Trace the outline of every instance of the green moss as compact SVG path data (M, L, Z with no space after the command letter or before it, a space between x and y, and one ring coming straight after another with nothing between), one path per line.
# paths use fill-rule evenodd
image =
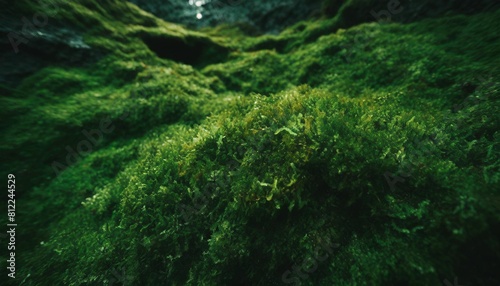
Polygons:
M260 51L247 53L234 53L231 57L231 61L220 64L212 65L204 69L203 73L208 76L216 76L224 83L226 88L233 91L243 92L247 94L252 92L257 93L270 94L286 88L291 87L290 82L291 76L287 76L288 73L285 59L275 52L264 50Z
M436 19L408 24L363 24L348 29L342 17L299 23L277 36L253 37L229 27L193 32L157 19L131 4L79 1L62 5L60 19L69 19L74 25L94 25L86 34L86 42L106 53L102 59L83 68L48 67L25 79L14 93L0 100L11 106L1 113L9 116L1 125L7 140L0 145L9 160L1 165L2 170L17 169L26 193L19 201L20 214L23 264L18 274L29 285L45 285L57 281L69 285L112 283L158 285L275 285L288 278L306 285L435 285L459 275L460 282L478 285L499 280L495 273L499 265L498 226L498 184L500 177L498 154L498 54L500 47L494 35L499 12ZM143 41L148 36L189 43L203 43L212 48L200 53L202 65L195 67L157 56ZM68 165L66 145L74 149L87 138L81 131L98 129L105 118L115 127L79 161ZM328 255L307 278L286 274L313 256L318 247ZM216 63L202 59L219 48L230 53ZM51 164L56 160L68 166L56 177ZM488 266L483 263L481 255L492 259Z

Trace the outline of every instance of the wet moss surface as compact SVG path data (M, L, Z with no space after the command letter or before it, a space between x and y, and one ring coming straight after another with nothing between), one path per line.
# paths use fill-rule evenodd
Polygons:
M54 19L87 28L83 41L102 55L85 65L49 65L26 77L15 88L2 87L2 171L17 177L18 269L14 285L116 285L448 285L457 277L460 285L498 285L500 264L499 123L500 11L491 10L471 15L456 14L422 19L411 23L377 22L348 24L341 16L359 6L359 1L347 1L335 17L300 22L276 36L250 36L237 26L222 26L194 31L160 20L127 2L82 0L62 4Z

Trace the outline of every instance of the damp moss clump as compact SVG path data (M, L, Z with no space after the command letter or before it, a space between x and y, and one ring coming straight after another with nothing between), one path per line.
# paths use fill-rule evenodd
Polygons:
M332 19L303 22L274 37L252 37L226 27L194 32L159 20L128 3L99 4L93 1L75 1L58 14L75 24L90 20L95 26L84 35L87 42L103 52L103 57L82 67L49 66L24 79L16 90L0 100L10 106L2 112L9 116L1 130L12 140L1 143L1 150L16 163L2 164L2 170L16 169L25 191L19 202L20 238L24 244L18 255L23 264L16 276L27 285L48 285L56 280L65 285L134 284L157 285L439 285L458 276L462 285L491 285L500 282L496 270L500 265L499 169L499 77L497 56L500 50L495 28L499 26L500 12L450 16L411 23L366 23L349 28L332 30ZM159 53L157 44L183 42L188 49L201 42L211 48L199 52L198 62L182 63L175 49ZM202 58L216 51L228 53L215 61ZM267 43L290 38L282 48ZM81 142L87 140L93 149L83 153ZM239 42L228 37L236 32ZM120 8L130 10L123 18ZM146 42L154 38L154 48Z

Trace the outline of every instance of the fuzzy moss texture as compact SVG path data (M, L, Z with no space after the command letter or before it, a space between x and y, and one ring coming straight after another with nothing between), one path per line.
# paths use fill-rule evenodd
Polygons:
M12 158L1 166L4 174L26 169L27 177L18 177L24 194L17 202L19 264L16 285L89 285L444 285L457 277L460 285L500 285L500 197L499 124L500 10L471 15L453 15L407 23L365 23L349 27L341 13L359 1L346 1L337 17L300 22L276 36L249 37L236 25L192 31L163 21L124 1L60 1L57 19L85 29L84 42L104 55L97 62L81 67L49 66L24 79L14 92L2 88L2 150ZM114 127L79 161L68 165L66 145L75 148L85 138L81 130L97 130L104 119ZM55 177L53 161L68 167L59 171Z

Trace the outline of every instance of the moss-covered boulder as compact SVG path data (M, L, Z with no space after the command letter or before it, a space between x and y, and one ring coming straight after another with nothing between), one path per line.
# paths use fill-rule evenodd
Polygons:
M99 56L84 64L50 63L22 77L18 84L1 86L2 124L1 171L17 175L18 265L16 279L7 281L13 285L236 285L450 285L455 281L464 285L498 285L500 263L499 124L499 64L500 42L497 36L500 12L496 10L469 15L456 14L406 23L370 23L346 25L342 14L359 1L346 1L335 18L306 21L292 26L276 36L250 37L240 25L194 31L160 20L127 2L81 0L63 4L54 19L65 20L75 27L92 26L81 34L89 49L99 51ZM34 11L39 7L20 3L25 12Z

